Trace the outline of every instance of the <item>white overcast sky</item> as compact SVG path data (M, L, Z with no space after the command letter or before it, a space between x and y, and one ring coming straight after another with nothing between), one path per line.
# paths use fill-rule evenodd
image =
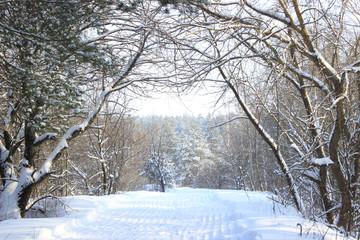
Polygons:
M154 93L152 98L145 98L137 99L134 103L133 101L132 107L138 110L135 114L136 115L144 116L149 115L174 116L184 115L185 114L197 116L197 115L201 114L205 116L208 114L216 114L229 112L230 107L226 107L220 104L222 103L216 105L217 98L217 94L210 94L206 90L202 90L195 93L189 94L182 94L181 97L177 94L173 93Z
M156 96L152 98L146 98L139 100L136 104L135 108L138 109L136 115L142 115L140 116L149 115L164 115L172 116L188 114L193 115L203 114L204 115L211 114L214 110L213 103L211 103L209 97L205 96L201 96L191 95L180 97L175 94L168 94L165 93L161 94L156 94Z

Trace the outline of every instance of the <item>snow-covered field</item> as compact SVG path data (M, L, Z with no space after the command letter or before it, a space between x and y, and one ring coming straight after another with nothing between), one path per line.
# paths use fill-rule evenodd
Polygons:
M271 195L265 193L224 190L194 189L181 188L183 189L171 189L168 193L148 192L143 191L137 192L127 192L117 195L98 197L84 196L68 197L63 200L71 207L64 216L55 218L41 218L0 221L0 239L12 240L27 239L49 240L54 239L99 239L103 240L114 239L136 240L145 239L163 240L182 239L241 239L245 240L270 239L278 240L301 239L343 239L340 234L319 223L311 222L300 217L294 209L285 207L270 200ZM299 235L302 227L302 236Z

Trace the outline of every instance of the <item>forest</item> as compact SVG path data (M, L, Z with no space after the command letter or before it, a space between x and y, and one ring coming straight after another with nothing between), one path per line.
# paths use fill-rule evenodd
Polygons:
M181 187L269 191L279 196L282 202L293 206L305 217L326 221L328 225L354 236L360 228L360 3L356 0L307 1L301 0L214 1L210 0L105 0L93 1L71 0L6 0L0 2L0 209L0 220L23 218L36 203L47 198L74 195L106 195L118 192L143 189L161 191L174 187ZM233 105L235 111L229 114L168 116L137 116L130 103L141 97L150 97L157 92L174 92L182 96L190 91L208 87L213 91L217 108Z

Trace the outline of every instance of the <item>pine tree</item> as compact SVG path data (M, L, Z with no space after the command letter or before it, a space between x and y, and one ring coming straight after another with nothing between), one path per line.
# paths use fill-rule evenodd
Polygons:
M64 1L15 0L0 2L0 68L2 132L0 162L0 172L3 186L1 196L0 219L24 217L26 210L31 206L27 204L34 187L53 173L50 167L67 146L69 141L87 129L98 113L110 93L130 85L131 81L126 83L124 80L134 68L138 59L142 55L147 37L144 30L139 30L137 24L144 26L117 7L117 1L101 1L92 2L76 0ZM101 87L102 92L98 97L97 105L88 114L83 108L83 98L85 89ZM44 162L37 159L41 147L48 139L53 139L59 133L64 135ZM85 118L81 124L70 127L71 122L70 118L84 114ZM119 34L133 37L123 37L114 50L116 44L104 44L116 40ZM119 14L124 14L122 21L112 22Z

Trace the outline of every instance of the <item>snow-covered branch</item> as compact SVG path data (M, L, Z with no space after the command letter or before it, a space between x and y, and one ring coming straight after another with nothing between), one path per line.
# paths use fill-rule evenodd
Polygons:
M46 133L36 138L33 144L36 146L40 145L41 144L45 141L48 140L57 138L56 137L56 133Z
M101 93L99 97L95 106L86 119L81 123L77 125L71 126L68 130L63 136L55 148L52 152L46 159L39 170L34 173L33 176L34 182L40 181L42 178L50 173L53 162L60 156L64 149L68 148L68 142L89 128L89 127L94 120L97 115L100 111L102 107L110 93L120 90L127 87L133 83L133 80L125 81L124 80L130 73L132 71L143 52L147 38L150 34L146 31L135 55L130 59L127 65L123 71L111 82L104 89Z
M330 159L329 155L328 157L320 158L313 158L312 161L313 164L321 166L324 165L328 166L329 165L334 164L334 162Z
M2 22L0 22L0 26L7 30L18 34L21 35L32 37L36 39L45 40L45 41L49 41L51 40L43 36L41 36L27 32L15 29Z
M197 1L189 1L191 5L195 6L201 9L210 15L216 18L228 21L234 22L238 22L247 26L248 27L255 25L253 24L255 23L245 18L242 18L236 17L232 15L225 15L224 13L220 13L213 11L203 4L199 4L195 2Z
M286 17L284 17L275 12L271 11L272 12L259 8L260 7L255 7L253 4L249 3L249 1L244 0L245 4L250 8L256 12L265 16L270 17L270 18L275 19L287 25L290 24L290 19L289 19Z

